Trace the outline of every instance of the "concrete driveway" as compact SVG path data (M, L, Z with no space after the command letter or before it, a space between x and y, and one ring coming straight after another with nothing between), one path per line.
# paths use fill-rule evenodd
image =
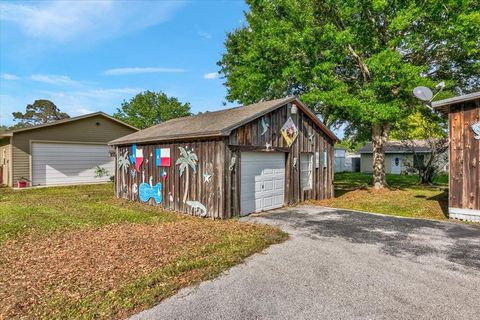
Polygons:
M291 233L291 239L252 257L245 263L233 268L217 279L205 282L196 287L185 289L151 309L136 315L133 319L478 319L480 314L480 227L455 223L408 219L308 206L299 206L244 218L245 221L273 224Z

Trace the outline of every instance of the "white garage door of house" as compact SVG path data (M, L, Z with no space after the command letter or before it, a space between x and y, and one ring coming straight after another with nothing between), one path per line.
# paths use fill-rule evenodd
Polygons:
M284 202L285 178L285 153L244 152L241 155L241 186L240 209L241 215L278 208L283 206Z
M66 143L32 143L32 185L60 185L103 182L108 181L110 177L105 177L99 178L95 176L96 166L104 167L112 176L114 173L114 158L110 157L109 152L109 147L105 145Z

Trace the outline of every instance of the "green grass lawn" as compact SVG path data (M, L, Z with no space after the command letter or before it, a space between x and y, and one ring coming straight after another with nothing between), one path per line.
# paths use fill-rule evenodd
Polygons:
M345 172L347 173L336 173L334 182L335 190L335 198L322 200L317 203L326 206L378 213L408 217L435 219L443 220L448 218L448 176L440 176L434 181L436 186L430 186L418 185L416 176L387 175L387 181L389 188L385 190L375 190L369 187L372 178L371 174Z
M234 220L216 221L162 211L158 208L113 198L112 184L104 184L14 191L6 188L0 189L0 283L7 284L0 286L0 318L65 319L74 318L99 319L123 318L157 303L182 288L216 276L228 268L240 262L246 257L286 238L286 234L272 227L242 223Z

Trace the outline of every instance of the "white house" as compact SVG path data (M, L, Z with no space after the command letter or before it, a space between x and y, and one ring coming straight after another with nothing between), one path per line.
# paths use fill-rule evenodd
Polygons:
M417 140L413 142L415 146L414 152L400 141L390 141L386 142L384 147L385 157L385 173L398 174L407 172L412 166L415 163L423 163L428 160L428 156L432 152L426 140ZM359 152L361 156L361 172L373 172L373 152L372 143L370 142L362 147ZM448 170L448 157L446 152L441 160L440 166L444 172Z

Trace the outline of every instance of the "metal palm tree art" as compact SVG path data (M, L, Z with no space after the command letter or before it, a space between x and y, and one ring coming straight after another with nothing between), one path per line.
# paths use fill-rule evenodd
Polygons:
M125 176L128 169L130 165L129 157L128 156L128 152L125 152L123 156L121 155L119 156L118 161L118 166L119 168L122 173L122 191L125 192L126 186L125 187L126 178Z
M189 167L196 173L196 166L198 162L198 158L196 154L192 150L188 150L182 147L179 147L180 152L180 156L177 160L175 164L179 166L180 177L186 170L185 185L184 194L183 198L183 202L186 203L188 194L189 178Z

